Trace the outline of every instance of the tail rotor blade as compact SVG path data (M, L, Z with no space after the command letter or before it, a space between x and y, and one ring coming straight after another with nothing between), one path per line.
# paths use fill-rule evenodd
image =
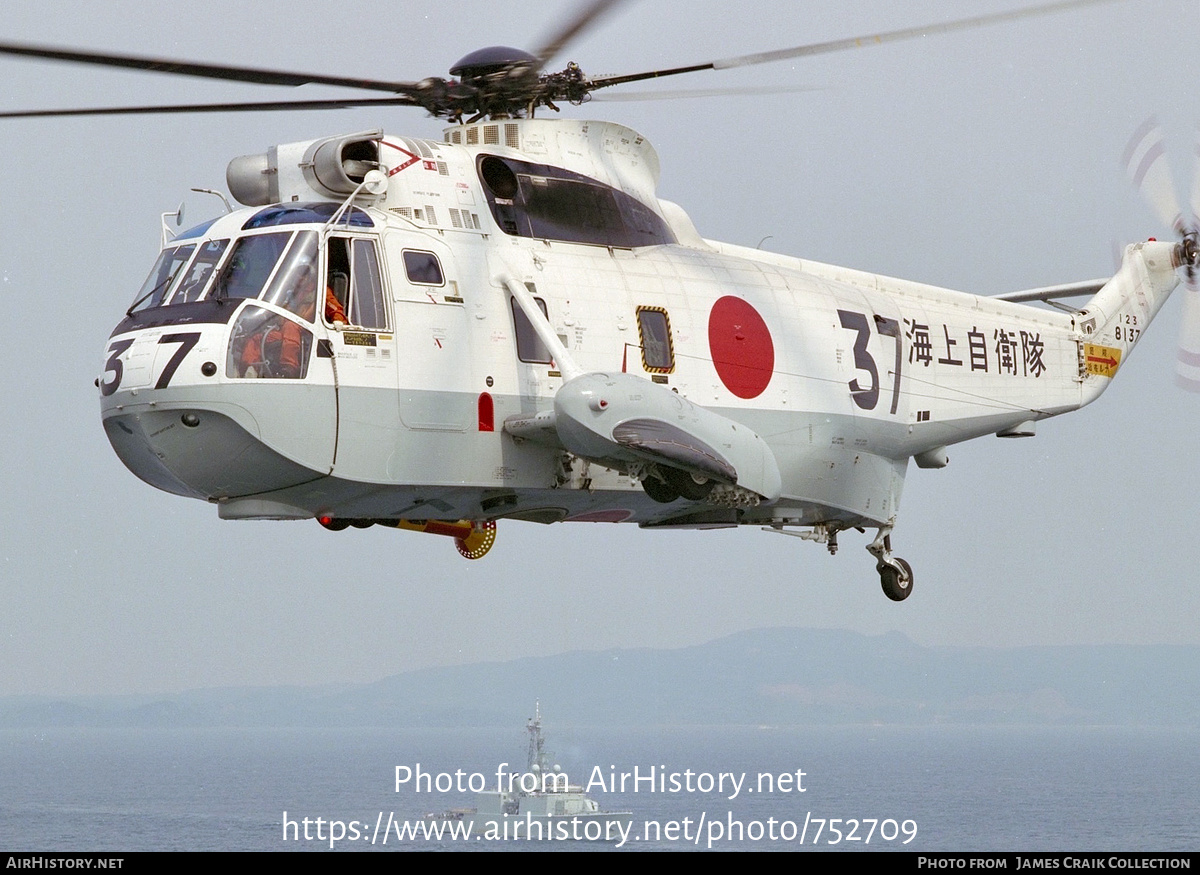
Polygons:
M1183 233L1184 221L1175 192L1174 182L1167 159L1162 131L1156 119L1152 117L1142 124L1133 136L1125 152L1123 161L1130 179L1165 226Z
M1200 393L1200 290L1189 286L1185 291L1184 303L1181 320L1180 341L1176 364L1176 384L1191 392Z
M1184 299L1180 325L1179 346L1176 362L1176 384L1192 393L1200 393L1200 278L1195 264L1189 264L1185 269ZM1193 181L1189 206L1192 215L1187 220L1190 227L1185 230L1194 246L1196 233L1200 227L1200 158L1200 129L1198 127L1194 155ZM1185 245L1189 242L1185 236Z
M1190 222L1193 229L1200 225L1200 127L1198 127L1194 147L1193 182L1190 200L1190 207L1191 213Z

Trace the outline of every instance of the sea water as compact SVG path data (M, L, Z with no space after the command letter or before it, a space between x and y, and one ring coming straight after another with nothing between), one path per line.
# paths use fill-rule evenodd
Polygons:
M1093 727L824 727L559 729L547 726L548 743L570 784L584 786L603 809L631 811L632 826L625 840L597 843L473 835L468 839L411 832L434 823L424 815L473 805L475 789L524 770L526 738L520 729L69 729L0 731L0 850L169 851L173 850L338 851L369 850L797 850L1016 851L1195 850L1200 847L1200 730Z

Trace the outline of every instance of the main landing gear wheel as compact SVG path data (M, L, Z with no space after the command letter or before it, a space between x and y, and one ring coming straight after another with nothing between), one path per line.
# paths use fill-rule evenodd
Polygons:
M688 500L697 501L707 498L715 486L715 482L707 478L698 478L689 472L672 468L665 470L664 475L667 483L679 496Z
M907 561L898 557L893 558L895 565L889 565L881 562L877 567L880 574L882 588L885 595L893 601L904 601L911 593L914 579L911 567Z
M677 500L680 496L679 492L674 488L651 474L642 481L643 489L650 498L657 502L666 504Z

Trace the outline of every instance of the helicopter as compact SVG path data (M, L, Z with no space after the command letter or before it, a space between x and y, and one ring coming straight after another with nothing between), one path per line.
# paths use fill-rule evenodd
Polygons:
M329 529L387 524L452 535L465 556L480 557L490 546L497 520L634 522L646 528L757 526L813 539L835 552L843 530L875 528L870 550L887 597L902 601L912 590L913 570L890 546L907 466L943 467L948 445L983 435L1031 436L1037 421L1082 407L1103 392L1175 285L1197 262L1195 231L1181 226L1179 242L1135 244L1112 279L982 298L704 239L680 207L656 198L657 155L641 135L614 123L538 117L601 88L718 66L719 62L621 77L590 78L576 65L545 75L543 65L612 4L595 2L535 54L497 46L465 56L444 79L380 83L6 45L3 52L248 81L353 85L400 95L366 102L419 107L449 122L443 142L365 131L282 145L231 162L226 181L243 208L165 240L159 260L105 347L99 387L105 433L132 472L160 489L212 502L226 519L317 519ZM1025 304L1088 293L1081 307L1052 313ZM215 106L122 108L121 112L215 111ZM880 42L929 30L874 35Z

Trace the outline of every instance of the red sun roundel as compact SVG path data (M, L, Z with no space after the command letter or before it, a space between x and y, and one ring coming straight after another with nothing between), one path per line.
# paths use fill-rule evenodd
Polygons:
M746 399L757 397L765 390L772 377L774 364L774 349L770 331L761 316L749 303L738 297L726 296L717 300L710 311L708 330L710 350L715 368L724 386L736 396Z

